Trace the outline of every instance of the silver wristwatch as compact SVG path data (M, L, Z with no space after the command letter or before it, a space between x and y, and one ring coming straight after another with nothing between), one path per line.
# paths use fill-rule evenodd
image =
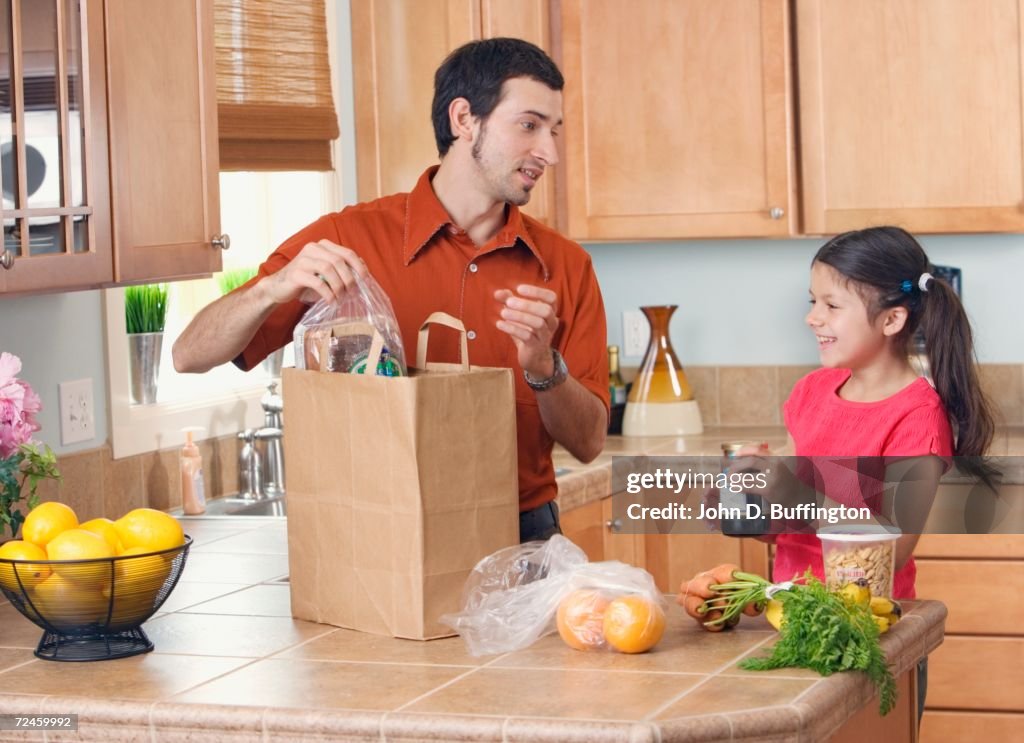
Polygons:
M541 380L535 380L524 370L524 377L529 387L536 391L543 391L551 389L560 385L568 378L568 370L565 362L562 356L556 349L551 349L554 370L551 376Z

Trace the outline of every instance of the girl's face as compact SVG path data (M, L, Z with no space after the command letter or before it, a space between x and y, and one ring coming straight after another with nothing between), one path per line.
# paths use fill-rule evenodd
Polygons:
M831 266L816 261L812 266L810 293L811 310L804 319L817 338L820 360L824 367L858 369L869 365L887 352L889 346L887 335L884 329L886 312L880 313L873 323L868 319L868 309L866 303L847 281Z

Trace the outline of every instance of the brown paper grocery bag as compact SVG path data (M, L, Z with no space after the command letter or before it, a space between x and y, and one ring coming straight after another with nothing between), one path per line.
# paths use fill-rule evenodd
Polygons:
M288 539L292 614L297 618L398 637L424 640L453 634L436 620L444 613L458 611L463 582L480 558L518 542L518 493L514 390L511 370L469 366L464 328L457 319L435 312L419 331L416 367L408 377L386 377L285 369L282 382L287 415L284 430ZM462 332L462 364L426 364L426 348L430 323L446 324ZM375 369L383 341L370 325L348 324L332 328L332 335L359 333L374 336L366 369Z

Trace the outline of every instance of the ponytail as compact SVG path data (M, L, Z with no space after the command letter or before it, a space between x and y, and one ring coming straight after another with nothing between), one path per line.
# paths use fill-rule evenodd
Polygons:
M927 283L920 326L923 334L932 377L937 392L956 430L955 456L963 458L959 468L979 478L991 486L996 470L984 461L983 456L991 443L995 426L990 404L981 389L974 353L973 336L969 321L958 296L946 282L932 278Z
M883 226L838 234L819 249L813 260L830 266L849 281L865 300L871 321L884 310L899 306L905 307L908 315L904 328L894 339L900 352L908 352L912 335L920 327L923 333L935 388L955 429L956 439L954 450L960 471L979 478L992 489L997 471L983 457L992 440L995 426L990 404L981 390L975 359L972 333L968 319L958 296L946 282L931 277L928 257L912 235L899 227Z

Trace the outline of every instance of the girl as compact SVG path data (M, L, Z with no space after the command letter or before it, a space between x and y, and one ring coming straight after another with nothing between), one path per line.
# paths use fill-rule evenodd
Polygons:
M945 466L940 462L956 454L960 469L991 484L992 471L982 458L993 436L993 416L980 388L975 366L971 328L959 298L948 284L931 276L927 254L910 234L898 227L877 227L840 234L821 247L811 264L810 309L805 321L817 339L822 368L799 380L784 406L784 420L791 439L790 450L799 457L849 457L932 458L935 481ZM822 550L818 537L808 534L781 534L776 538L775 581L803 574L808 567L823 580ZM916 570L911 555L919 534L904 534L896 543L896 571L892 593L897 598L913 598ZM913 371L907 356L912 337L921 327L935 388Z

